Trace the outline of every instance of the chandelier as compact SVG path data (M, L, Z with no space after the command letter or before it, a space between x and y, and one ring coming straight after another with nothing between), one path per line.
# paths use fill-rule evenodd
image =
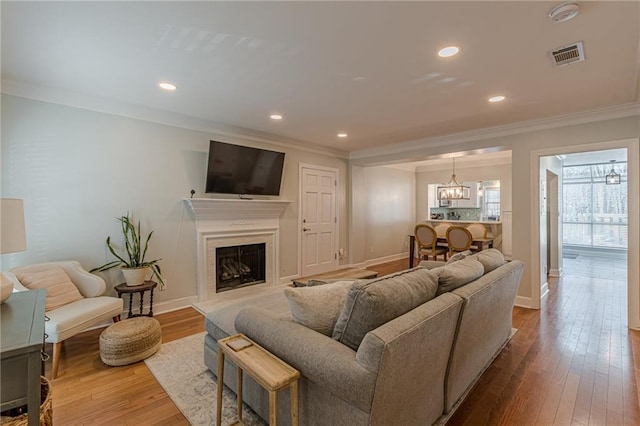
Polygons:
M437 187L437 200L458 200L462 199L466 200L470 199L470 187L466 186L461 183L457 181L455 171L455 158L453 158L453 172L450 180L445 186L441 186Z
M615 172L614 165L614 164L616 160L610 160L611 164L611 170L605 177L605 181L606 185L613 185L620 184L621 182L621 175Z

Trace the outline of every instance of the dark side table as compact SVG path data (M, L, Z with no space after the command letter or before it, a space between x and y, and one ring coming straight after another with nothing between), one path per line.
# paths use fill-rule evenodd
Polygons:
M143 316L153 317L153 294L154 290L157 286L157 282L151 281L145 281L143 284L135 286L128 286L125 282L114 287L114 288L120 298L124 294L129 294L129 303L128 318ZM139 314L132 314L133 294L138 292L140 295L140 309ZM144 294L146 291L150 291L150 302L148 314L143 314L143 304Z

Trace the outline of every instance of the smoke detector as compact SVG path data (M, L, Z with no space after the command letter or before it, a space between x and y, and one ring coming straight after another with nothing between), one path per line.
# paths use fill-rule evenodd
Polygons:
M554 7L549 13L549 18L554 22L564 22L568 21L578 15L579 9L579 4L576 2L564 2Z
M560 47L548 53L555 67L558 67L582 61L586 60L585 59L583 44L581 41L572 44Z

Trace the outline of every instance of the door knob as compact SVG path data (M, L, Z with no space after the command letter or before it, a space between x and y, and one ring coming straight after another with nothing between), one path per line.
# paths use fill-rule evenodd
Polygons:
M303 228L303 232L305 232L311 230L310 228Z

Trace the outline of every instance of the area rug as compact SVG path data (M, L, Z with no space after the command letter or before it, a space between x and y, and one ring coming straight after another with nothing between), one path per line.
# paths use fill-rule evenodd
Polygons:
M145 360L146 365L167 393L192 426L211 426L216 424L217 379L205 366L203 360L203 349L204 333L195 335L163 344L158 352L153 356ZM223 392L223 408L222 425L231 425L236 418L236 398L233 392L226 387ZM263 425L267 424L245 404L243 410L243 425Z

